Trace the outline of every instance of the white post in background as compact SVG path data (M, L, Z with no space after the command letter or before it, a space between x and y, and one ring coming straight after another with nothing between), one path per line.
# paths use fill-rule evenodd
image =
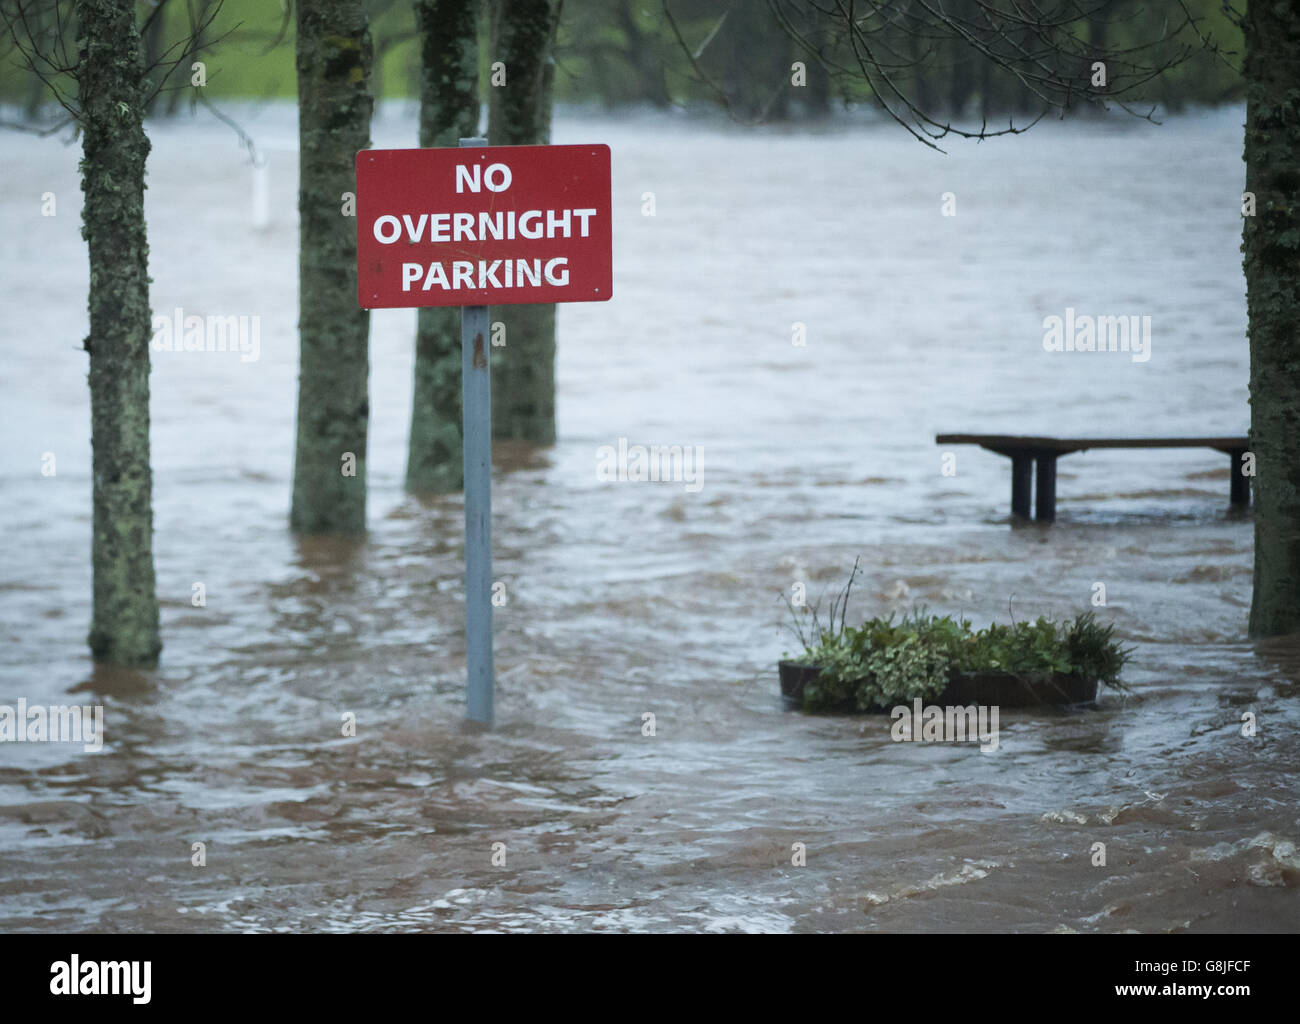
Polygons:
M253 228L260 230L266 228L270 222L269 171L269 158L265 153L252 157L252 184L251 195Z

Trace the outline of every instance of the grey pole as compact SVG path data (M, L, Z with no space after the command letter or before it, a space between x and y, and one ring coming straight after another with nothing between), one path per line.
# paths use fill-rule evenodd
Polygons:
M494 687L491 587L491 409L489 351L489 310L487 306L461 306L464 501L465 505L467 713L469 719L491 727L494 717L493 697ZM479 137L459 139L461 147L484 146L488 140Z

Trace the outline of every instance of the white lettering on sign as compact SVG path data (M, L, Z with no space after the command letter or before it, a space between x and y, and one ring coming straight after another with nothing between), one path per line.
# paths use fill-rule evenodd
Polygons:
M419 263L407 262L402 264L402 291L409 292L414 284L422 279L420 290L429 292L435 285L442 290L508 288L540 285L544 279L548 285L564 286L569 283L568 257L557 257L545 261L538 259L454 260L445 265L444 262L433 262L425 266Z
M400 237L401 225L397 218L391 215L384 215L376 219L374 226L374 234L376 239L384 244L389 244L396 241ZM395 232L389 237L385 237L381 227L387 222L391 222Z
M528 210L518 214L514 211L482 212L426 213L413 220L409 213L400 217L385 213L374 220L373 229L375 239L385 245L396 243L404 237L411 244L422 242L427 224L430 243L463 242L481 242L496 240L590 237L590 219L598 211L589 208L566 210Z
M456 166L456 192L461 195L466 189L475 193L481 192L482 185L486 185L490 192L503 192L511 185L512 173L507 164L495 163L488 166L485 171L477 164ZM497 182L493 181L494 173L497 177Z
M566 239L589 239L608 231L608 226L595 218L609 216L605 207L546 208L548 196L530 180L514 191L513 201L498 202L491 196L511 189L515 180L510 164L477 160L467 151L458 162L447 162L437 175L444 187L452 177L456 195L481 194L460 200L472 209L454 209L460 203L444 188L410 187L397 191L386 212L367 210L372 239L360 239L368 246L414 246L400 259L377 260L378 252L371 251L369 266L400 266L400 292L389 277L394 295L406 295L415 304L449 304L444 300L476 301L468 293L479 292L478 301L508 301L527 289L568 288L583 277L584 267L570 265L575 256L558 243ZM555 246L540 244L525 247L526 257L516 258L502 243L557 241ZM589 192L577 192L571 202L593 202ZM422 209L421 193L443 209ZM590 291L598 295L609 290L597 286ZM376 290L361 298L379 298Z

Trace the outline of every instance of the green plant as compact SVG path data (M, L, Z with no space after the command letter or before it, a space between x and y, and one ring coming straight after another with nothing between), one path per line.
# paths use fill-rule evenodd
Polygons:
M818 678L804 688L804 710L856 707L860 710L936 697L946 686L952 672L1004 672L1020 676L1079 675L1118 689L1125 689L1118 676L1132 651L1113 639L1114 626L1098 624L1092 611L1060 623L1046 618L973 630L968 620L927 614L922 608L894 623L894 616L870 618L857 627L846 625L848 595L859 570L856 562L848 583L832 604L830 620L824 627L812 608L812 636L806 634L796 615L796 628L804 648L803 661L819 666Z

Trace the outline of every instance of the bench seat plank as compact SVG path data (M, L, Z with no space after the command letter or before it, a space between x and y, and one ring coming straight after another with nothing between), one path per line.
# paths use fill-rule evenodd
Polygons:
M1248 450L1249 442L1246 437L1086 438L1063 438L1032 436L981 434L941 434L936 437L937 444L974 444L993 450L1037 450L1054 451L1062 454L1094 448L1209 448L1229 453Z
M987 434L940 434L935 437L938 445L974 444L1012 459L1012 518L1029 518L1029 499L1032 464L1037 466L1037 486L1035 492L1035 511L1037 520L1050 522L1055 519L1056 490L1056 461L1060 456L1090 449L1211 448L1230 456L1230 503L1237 507L1248 506L1250 498L1249 482L1242 474L1241 458L1249 449L1249 440L1245 437L1063 438L1035 436Z

